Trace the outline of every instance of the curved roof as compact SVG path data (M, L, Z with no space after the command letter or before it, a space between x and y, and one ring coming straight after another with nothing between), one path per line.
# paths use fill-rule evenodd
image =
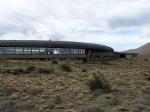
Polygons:
M102 45L96 44L87 43L79 42L63 41L48 41L32 40L0 40L0 47L44 47L49 48L47 47L56 48L70 48L83 49L98 50L102 51L113 52L114 50L110 47Z

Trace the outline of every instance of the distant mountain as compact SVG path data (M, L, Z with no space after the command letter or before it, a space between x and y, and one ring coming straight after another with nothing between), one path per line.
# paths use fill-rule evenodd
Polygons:
M123 52L135 53L142 54L150 54L150 42L138 48L134 49L131 49Z

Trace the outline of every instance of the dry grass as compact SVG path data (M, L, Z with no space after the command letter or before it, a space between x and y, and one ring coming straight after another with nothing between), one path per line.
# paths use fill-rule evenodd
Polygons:
M20 108L23 108L25 112L149 112L150 103L150 56L141 56L141 57L131 60L118 59L104 64L81 64L58 62L57 63L49 61L31 60L0 60L0 110L8 112L16 111L22 112ZM94 73L99 74L103 74L105 78L108 82L111 89L109 92L104 92L99 94L100 90L101 89L97 89L92 92L87 84L90 75ZM64 70L62 65L68 66ZM42 67L42 71L38 72ZM14 71L18 71L15 75ZM98 87L100 86L96 85Z

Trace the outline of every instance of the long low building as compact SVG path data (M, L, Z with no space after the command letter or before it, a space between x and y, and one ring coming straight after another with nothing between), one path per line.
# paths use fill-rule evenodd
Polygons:
M49 41L31 40L0 40L0 58L20 58L18 59L25 58L38 58L43 59L47 58L54 59L83 59L87 61L100 61L102 58L107 57L114 57L114 53L115 55L113 48L107 46L96 44L87 43L79 42L61 41Z

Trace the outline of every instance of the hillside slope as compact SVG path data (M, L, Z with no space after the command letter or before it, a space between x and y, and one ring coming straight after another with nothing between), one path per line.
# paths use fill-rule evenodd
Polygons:
M126 52L133 53L137 53L142 55L143 54L150 54L150 42L136 49L133 49L125 51Z
M150 92L150 69L150 57L148 56L144 57L143 56L130 60L126 60L122 59L114 60L108 63L104 64L87 64L85 63L81 64L70 62L61 62L55 63L47 60L43 61L35 60L1 60L0 67L0 112L149 112ZM90 75L95 74L103 74L106 78L110 85L111 91L104 92L100 89L93 91L90 90L87 84Z

